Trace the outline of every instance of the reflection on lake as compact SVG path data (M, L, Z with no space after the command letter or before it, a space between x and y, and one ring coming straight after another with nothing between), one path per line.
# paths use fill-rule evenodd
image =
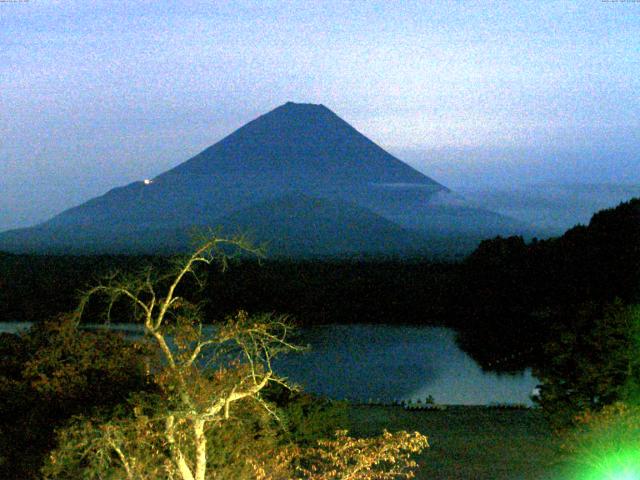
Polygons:
M437 403L452 404L531 403L529 396L538 383L529 370L517 375L486 373L465 353L455 344L455 332L445 328L378 325L331 325L303 329L302 342L310 344L311 350L302 354L290 355L276 362L276 369L311 392L322 394L335 398L346 398L361 401L374 400L389 401L405 399L423 400L430 394Z
M424 400L430 394L438 404L452 404L531 403L529 395L538 383L529 370L519 375L484 373L470 357L458 348L455 342L455 332L445 328L378 325L328 325L301 329L299 343L311 345L310 351L282 356L274 362L274 369L308 391L340 399L346 398L358 401L379 400L385 402L397 400ZM24 323L0 323L0 333L29 327ZM118 325L114 327L130 334L140 329L139 325Z

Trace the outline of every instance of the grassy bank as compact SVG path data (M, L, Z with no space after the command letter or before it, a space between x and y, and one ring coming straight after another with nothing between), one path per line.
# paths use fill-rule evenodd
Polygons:
M480 407L452 407L439 411L407 411L400 407L368 406L351 406L350 410L351 432L360 435L371 435L379 433L385 428L391 431L401 430L418 431L428 436L431 447L417 459L421 466L416 478L434 480L456 479L465 480L524 480L559 479L563 478L555 464L558 459L556 445L550 429L539 410L492 409Z

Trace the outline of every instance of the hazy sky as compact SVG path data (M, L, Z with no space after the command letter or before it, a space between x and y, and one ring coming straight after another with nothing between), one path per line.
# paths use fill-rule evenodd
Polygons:
M289 100L325 104L367 136L441 182L452 186L546 180L575 181L640 182L640 2L591 0L554 2L542 1L317 1L48 1L31 0L26 2L0 2L0 229L28 225L116 186L157 174L180 163L249 120Z

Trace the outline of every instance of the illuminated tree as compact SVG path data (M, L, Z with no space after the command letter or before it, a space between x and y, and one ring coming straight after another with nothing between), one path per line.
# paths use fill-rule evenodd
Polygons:
M226 266L225 251L232 247L250 253L259 253L243 239L207 239L191 256L178 262L170 275L157 277L150 268L140 275L125 278L113 276L84 294L77 312L78 321L92 298L99 296L106 298L107 315L125 303L131 305L133 318L143 326L144 332L160 353L161 360L150 366L150 375L157 390L131 396L127 405L101 416L81 417L59 432L57 447L43 471L47 478L124 478L128 479L165 478L180 480L204 480L210 478L306 478L306 472L318 472L313 478L342 478L363 479L409 477L414 466L407 453L418 452L427 446L426 438L420 434L387 434L377 439L361 440L361 445L340 432L334 443L322 443L314 450L271 441L267 422L278 415L276 408L263 397L269 384L288 385L272 370L272 359L281 352L301 350L289 339L292 326L285 317L269 315L250 316L243 311L221 324L204 327L200 307L188 301L180 292L187 276L203 284L196 267L219 260ZM242 463L241 470L223 473L225 462ZM327 459L343 458L344 462L327 467ZM215 462L217 457L231 451L226 460ZM374 476L384 470L388 470L388 476Z

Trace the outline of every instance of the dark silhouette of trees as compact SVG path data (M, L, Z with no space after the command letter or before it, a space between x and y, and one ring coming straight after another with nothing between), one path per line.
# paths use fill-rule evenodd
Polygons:
M537 401L554 427L561 429L575 425L576 415L586 411L597 412L605 406L621 401L637 404L640 400L640 308L625 306L619 299L610 304L600 305L593 303L585 304L576 310L563 313L565 320L555 324L543 350L546 361L534 370L534 374L542 383Z
M108 408L123 402L132 391L143 391L149 388L146 369L151 353L143 344L126 341L121 335L104 330L94 332L79 330L74 319L68 315L33 326L29 331L19 335L0 334L0 478L19 479L40 478L39 471L47 454L55 445L54 429L61 426L72 416L102 408Z

